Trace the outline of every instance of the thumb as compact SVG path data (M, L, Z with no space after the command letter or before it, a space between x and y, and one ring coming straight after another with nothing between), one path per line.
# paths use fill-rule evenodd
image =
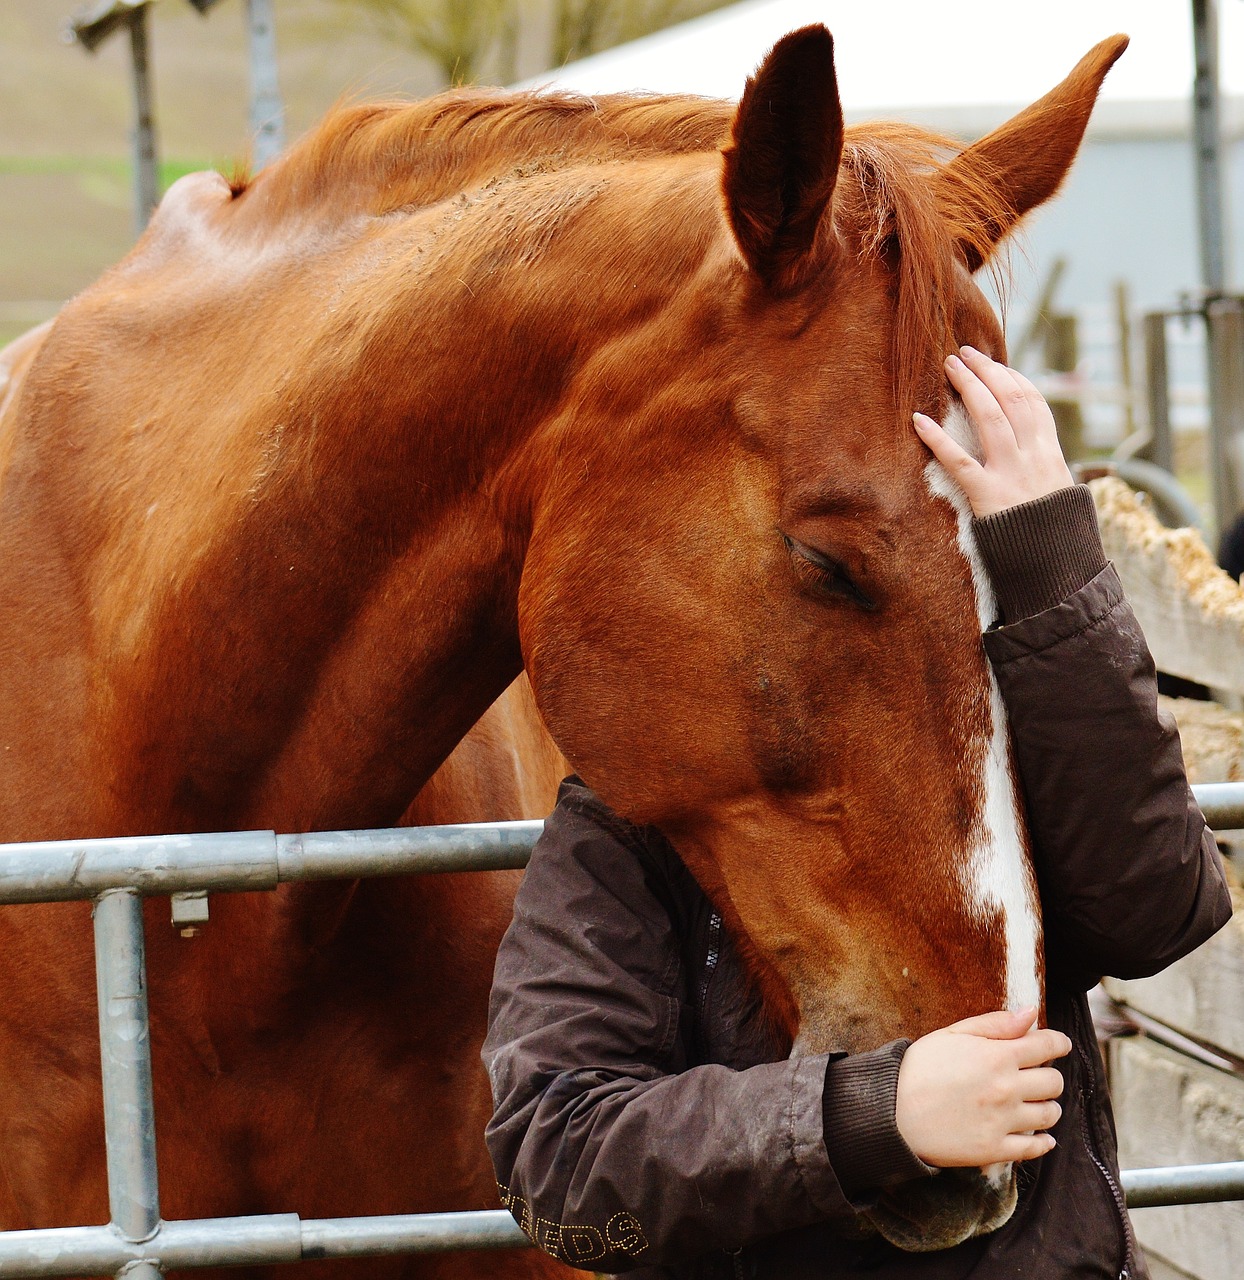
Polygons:
M948 1030L956 1033L973 1035L991 1039L1020 1039L1035 1025L1037 1014L1035 1006L1015 1011L996 1011L962 1020L951 1025Z

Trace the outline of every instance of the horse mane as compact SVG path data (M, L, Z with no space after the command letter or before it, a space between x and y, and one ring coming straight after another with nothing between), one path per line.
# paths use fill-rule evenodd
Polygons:
M423 101L338 105L322 122L269 168L257 175L235 174L231 180L235 197L262 194L266 216L294 214L308 206L354 193L366 212L376 215L427 205L511 173L523 177L583 163L713 151L725 141L734 107L726 101L685 96L620 94L591 97L564 92L518 93L462 88Z
M728 140L735 103L690 96L616 94L591 97L565 92L512 93L460 87L424 101L339 105L311 132L258 176L236 171L229 182L240 205L254 200L263 222L306 214L314 208L320 216L383 215L424 207L509 178L516 180L588 163L717 152ZM946 302L955 295L953 278L968 256L990 264L999 293L1005 292L1005 273L994 254L1000 226L1012 226L1016 217L988 169L979 165L943 180L962 143L904 123L869 122L848 128L834 203L835 217L848 228L862 258L882 258L896 268L898 279L894 347L897 404L936 411L945 393L940 358L957 344Z

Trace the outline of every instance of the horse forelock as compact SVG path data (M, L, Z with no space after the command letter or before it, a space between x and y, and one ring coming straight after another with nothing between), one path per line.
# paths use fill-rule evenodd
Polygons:
M968 253L989 261L1000 293L1005 292L1005 268L994 255L997 225L1011 213L999 186L984 172L948 183L944 174L963 147L952 139L913 126L886 122L872 122L847 129L842 168L851 180L841 184L835 196L837 215L849 225L862 256L897 262L897 300L892 353L896 402L905 411L920 405L935 413L944 397L943 356L955 347L955 302Z

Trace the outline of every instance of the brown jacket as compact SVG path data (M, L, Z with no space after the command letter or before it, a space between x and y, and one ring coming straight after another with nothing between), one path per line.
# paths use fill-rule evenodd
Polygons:
M1208 938L1231 914L1221 863L1186 784L1176 729L1157 712L1153 664L1114 571L1104 562L1088 491L1077 488L976 523L1005 621L984 637L1010 716L1029 815L1046 922L1048 1022L1068 1034L1076 1047L1059 1065L1066 1083L1055 1151L1021 1167L1018 1208L1000 1230L936 1254L908 1254L858 1231L856 1214L881 1187L928 1172L903 1143L894 1122L894 1098L903 1040L864 1054L791 1058L771 1039L758 1000L719 917L661 833L624 822L577 779L567 780L528 870L498 959L485 1056L497 1109L487 1135L504 1201L535 1243L575 1266L648 1278L814 1280L866 1274L933 1279L1144 1277L1119 1189L1113 1125L1084 995L1103 973L1132 978L1157 971Z

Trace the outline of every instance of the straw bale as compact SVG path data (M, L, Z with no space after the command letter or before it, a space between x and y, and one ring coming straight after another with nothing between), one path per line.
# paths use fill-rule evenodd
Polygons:
M1244 692L1244 589L1217 566L1199 533L1191 529L1165 529L1139 495L1114 476L1091 481L1106 554L1115 564L1160 669L1231 692Z

